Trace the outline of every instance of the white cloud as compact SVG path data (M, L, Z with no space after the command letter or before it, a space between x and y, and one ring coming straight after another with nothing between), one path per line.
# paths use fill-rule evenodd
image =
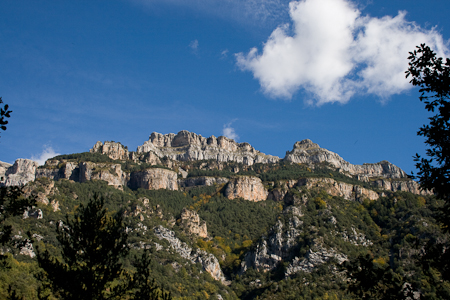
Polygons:
M195 54L196 53L197 53L199 45L199 43L197 39L196 39L192 41L191 41L189 45L189 46Z
M223 59L227 58L229 50L227 49L226 49L222 51L221 54L221 59Z
M37 161L39 164L40 165L44 165L46 160L55 156L60 155L60 153L56 153L51 146L44 145L44 148L42 152L36 156L32 155L31 160Z
M444 57L448 50L440 34L433 29L429 30L422 29L414 23L406 21L404 11L394 17L386 16L380 19L367 16L361 16L361 12L349 0L302 0L290 2L290 15L292 22L292 27L286 24L280 26L271 33L260 54L257 48L253 48L246 54L240 53L236 54L237 64L241 69L251 71L259 81L263 91L271 97L289 99L301 88L312 94L316 105L331 102L346 103L354 95L358 93L374 94L383 98L400 93L411 87L404 73L408 66L408 53L424 42Z
M236 133L234 128L230 126L232 125L232 123L236 120L234 120L228 123L223 125L222 135L228 138L232 139L236 141L240 138L239 137Z

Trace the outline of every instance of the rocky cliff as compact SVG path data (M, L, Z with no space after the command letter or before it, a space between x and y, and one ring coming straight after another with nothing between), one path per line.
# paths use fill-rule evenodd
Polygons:
M79 182L83 182L91 180L101 180L105 181L110 185L120 189L128 184L130 174L123 172L120 164L104 163L81 162L79 165Z
M310 227L305 225L301 218L305 215L301 212L305 207L301 204L287 207L283 212L285 216L285 222L278 220L275 225L271 228L267 236L263 236L251 251L247 252L241 264L240 274L242 274L250 268L254 268L260 271L265 272L272 271L283 263L288 263L285 272L285 276L289 276L301 272L312 272L314 269L332 259L334 259L340 264L348 258L337 249L331 248L325 245L322 237L318 237L314 234L316 230L315 226ZM373 243L365 237L366 236L352 227L350 232L344 231L339 231L340 225L329 210L322 210L321 215L326 217L328 225L336 229L330 232L335 237L353 245L367 247ZM311 234L311 238L308 242L308 251L300 257L294 247L298 247L299 240L305 237L305 232L307 237Z
M172 133L163 135L162 134L153 132L145 143L137 148L137 153L140 154L150 152L154 153L161 158L165 156L170 159L180 161L205 160L215 160L219 162L237 162L246 165L252 165L255 163L273 163L280 160L277 156L266 155L256 150L249 143L236 143L234 140L221 136L217 138L213 136L206 138L191 132L185 131L181 131L176 135Z
M130 153L127 148L120 143L110 141L106 141L103 143L99 141L98 141L90 151L92 153L99 153L107 155L109 157L114 160L126 160L130 159Z
M31 181L34 181L36 177L36 170L39 165L37 162L27 159L17 159L12 166L3 162L0 170L3 174L0 176L2 177L1 184L3 186L22 186Z
M326 149L320 148L319 145L314 143L310 139L306 139L294 144L293 150L286 153L285 160L296 163L301 163L313 166L316 164L321 164L326 163L343 173L349 175L358 176L358 179L362 181L367 181L371 177L377 177L392 178L396 179L401 178L407 178L407 177L404 171L392 164L386 161L382 161L378 163L358 165L354 165L346 161L337 154Z
M206 186L221 185L226 183L229 182L229 179L224 177L203 176L198 176L200 177L191 177L184 179L179 180L178 183L180 187L187 187L202 186Z
M206 252L206 251L189 247L186 243L182 242L176 237L174 232L160 225L154 228L154 232L159 239L164 239L168 241L171 248L175 250L180 256L188 260L192 263L200 263L205 271L209 273L214 279L223 282L221 283L226 283L226 281L217 258L212 254Z
M317 188L321 190L325 190L329 194L333 196L338 196L343 198L347 200L362 200L367 199L372 200L376 200L379 198L379 194L372 190L367 189L358 185L354 185L337 181L333 179L329 178L307 178L298 180L297 186L303 186L308 189L312 189Z
M260 178L251 176L240 176L230 179L226 187L224 194L228 199L243 198L243 199L256 202L266 200L268 195L268 191L265 188Z
M178 190L177 173L173 171L165 169L156 168L153 168L142 171L136 172L131 173L130 183L130 187L134 189L141 188L151 190L159 189Z
M200 135L186 131L181 131L177 134L166 134L152 133L147 141L134 152L128 151L127 147L117 142L97 142L89 152L107 155L113 162L102 163L85 161L79 162L68 159L49 159L43 167L37 168L37 163L30 160L20 159L12 165L4 163L0 164L0 185L23 185L37 178L46 177L54 180L67 179L82 182L89 180L103 180L120 189L124 186L135 188L176 190L198 186L206 186L227 184L223 194L230 199L241 198L252 201L266 200L268 194L271 199L282 200L286 195L286 189L274 189L269 193L258 177L241 176L230 178L215 176L205 176L189 177L189 172L196 168L193 164L185 166L186 162L208 160L197 168L202 169L203 164L208 165L208 170L222 170L227 163L239 163L243 165L232 167L231 172L237 172L241 169L249 168L256 163L271 164L280 162L280 158L262 153L256 150L248 143L237 143L233 140L222 136L205 138ZM428 194L432 192L420 190L417 183L409 179L401 169L386 161L373 164L354 165L346 161L337 154L323 148L309 140L303 140L294 144L293 150L287 152L284 161L307 165L313 169L318 166L331 168L355 179L368 183L377 191L406 191L418 194ZM295 181L295 185L308 186L319 185L326 188L329 193L351 200L358 200L363 198L374 199L378 198L378 193L360 185L349 184L329 179L306 179L302 181ZM164 165L172 170L157 168L149 168L139 171L122 170L129 163L136 165L148 164L153 165ZM289 189L294 185L289 184Z
M181 213L179 221L180 225L184 230L187 234L193 234L199 237L203 238L207 238L208 236L207 227L206 222L201 220L199 216L195 211L184 208Z

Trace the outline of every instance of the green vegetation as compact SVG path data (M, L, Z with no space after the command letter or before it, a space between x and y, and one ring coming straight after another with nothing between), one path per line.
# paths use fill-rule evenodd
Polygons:
M438 261L430 255L443 250L436 247L421 263L417 263L421 250L435 240L445 240L449 237L435 220L443 205L443 201L430 196L421 196L403 192L386 192L379 200L356 202L329 195L320 186L308 190L305 186L289 188L282 181L313 177L328 178L341 182L370 187L370 183L364 183L321 165L311 169L306 166L284 162L249 166L233 163L223 165L221 171L214 161L179 162L171 167L189 170L189 175L230 176L250 175L260 177L268 190L280 193L279 202L271 200L255 202L238 199L230 200L223 196L224 185L191 187L177 191L133 189L125 187L121 190L108 186L106 182L93 180L82 183L64 180L53 182L45 177L28 184L33 195L44 195L50 204L38 203L36 209L41 209L44 217L40 219L12 215L3 223L11 227L11 236L18 235L34 239L34 249L41 261L40 267L36 259L15 251L7 255L0 267L0 277L5 279L0 286L0 298L17 296L26 299L34 299L47 293L51 299L69 298L54 281L61 276L51 277L51 270L44 266L41 259L46 256L48 265L63 267L68 271L88 264L81 260L71 266L62 249L73 242L64 233L69 228L76 229L89 204L89 200L100 194L104 199L103 220L97 227L92 220L88 229L77 228L79 232L103 234L101 228L122 218L116 232L107 235L116 237L110 242L127 245L116 259L103 255L107 262L116 262L120 267L113 277L101 276L107 282L95 292L105 297L120 291L123 299L138 299L157 292L160 297L168 297L168 293L175 299L234 299L368 299L402 295L405 281L415 292L420 290L425 300L444 296L447 290L446 286L440 283L441 275L435 272ZM183 258L173 250L165 239L159 239L152 228L159 225L171 229L176 237L194 249L199 248L215 255L230 285L226 286L215 280L200 264ZM188 233L180 218L183 209L194 210L207 225L208 237L204 238ZM113 161L103 155L88 153L62 156L62 160L84 161L93 159L106 165L119 162L125 170L138 170L149 167L143 163ZM324 250L330 256L310 270L286 274L296 258L299 262ZM262 250L265 242L267 257L260 261L260 270L253 269L251 262L256 252ZM367 273L374 286L366 287L363 281ZM342 264L334 254L347 258L349 262ZM96 276L101 273L101 268L91 268ZM71 251L79 257L83 252ZM88 280L99 284L102 280ZM12 250L15 245L5 245Z

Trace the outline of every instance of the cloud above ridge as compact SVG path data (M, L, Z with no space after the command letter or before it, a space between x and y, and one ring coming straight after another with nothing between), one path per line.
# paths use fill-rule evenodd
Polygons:
M405 19L406 13L401 11L394 17L388 16L377 18L362 15L353 3L347 0L303 0L289 2L289 13L293 25L284 24L274 30L264 45L261 54L255 46L246 54L240 53L236 54L236 62L241 70L252 72L255 79L259 80L263 93L274 98L290 99L298 90L306 90L313 98L309 102L319 105L332 102L347 103L355 94L373 94L383 99L403 92L411 87L404 73L408 66L408 53L421 43L425 43L433 49L441 56L445 56L448 51L447 44L435 29L427 30Z
M60 155L60 153L55 152L53 148L49 146L45 145L44 144L44 148L42 152L36 156L34 154L31 158L31 160L37 161L39 164L40 165L44 165L46 160L50 158L52 158L58 155Z
M236 119L232 121L223 125L222 135L228 138L232 139L236 141L240 138L239 137L235 131L236 130L232 127L231 126L232 124Z

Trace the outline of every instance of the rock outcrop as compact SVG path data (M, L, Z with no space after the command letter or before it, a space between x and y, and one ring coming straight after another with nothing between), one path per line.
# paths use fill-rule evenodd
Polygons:
M126 160L130 159L130 154L127 148L120 143L110 141L106 141L103 143L99 141L98 141L90 151L92 153L99 153L107 155L109 157L114 160Z
M2 184L4 186L22 186L31 181L34 181L36 177L36 170L39 165L38 163L32 160L26 159L17 159L14 164L6 169L4 176L4 180ZM4 165L1 167L6 168L7 165Z
M216 177L210 176L188 177L188 173L192 165L183 166L181 161L210 160L199 165L200 170L206 166L208 170L222 170L227 163L241 163L248 166L258 163L275 163L281 161L278 157L264 154L256 150L249 143L237 143L233 140L222 136L217 138L213 136L206 138L188 131L181 131L177 134L166 134L152 133L147 141L134 152L128 151L127 147L118 142L97 142L89 152L105 154L113 160L130 161L136 164L164 165L177 171L182 179L178 180L175 172L159 168L131 172L122 170L122 165L110 163L79 162L67 159L48 159L45 165L37 168L37 163L26 159L19 159L12 165L0 162L0 186L23 185L38 178L45 177L55 180L66 179L82 182L89 180L104 180L110 185L120 189L124 186L135 188L176 190L196 186L226 185L225 194L229 199L242 198L252 201L260 201L268 198L280 201L287 196L287 188L273 188L269 194L257 177L245 176L233 178ZM286 153L285 161L307 165L312 168L324 166L334 169L348 176L370 184L378 191L406 191L416 194L429 195L433 192L420 190L419 185L408 178L401 169L386 161L373 164L354 165L346 161L337 154L322 148L308 139L295 143L293 150ZM369 199L378 199L377 193L369 189L328 179L317 180L307 179L306 181L296 183L296 185L311 186L315 184L326 186L330 194L340 196L350 200ZM232 171L237 172L243 166L232 166ZM290 181L286 187L292 188Z
M199 216L195 211L184 208L181 213L180 220L180 225L184 230L187 234L193 234L203 238L207 238L208 236L207 230L207 226L206 222L201 220Z
M5 162L1 162L0 160L0 184L4 184L4 183L6 180L6 171L13 165Z
M376 200L380 197L375 191L367 189L358 185L354 185L337 181L333 179L329 178L305 178L298 181L298 186L304 186L308 189L319 188L325 190L329 194L333 196L337 196L342 197L347 200L360 200L367 199L372 200Z
M64 160L47 160L44 166L37 169L36 172L36 179L39 178L45 177L53 180L66 179L77 181L79 181L79 164L75 162L71 162Z
M27 185L23 190L25 197L35 196L36 202L46 205L51 204L53 211L59 210L59 202L55 199L51 201L47 198L59 194L58 187L55 187L55 182L51 180L35 180L32 185Z
M299 272L311 272L320 265L326 262L332 258L336 259L339 264L346 260L347 257L335 249L325 247L321 238L317 238L313 240L308 251L303 257L295 257L296 252L292 250L297 244L297 238L302 233L303 227L303 223L300 219L303 215L299 207L291 206L283 212L290 215L288 221L285 225L279 220L271 229L268 236L262 238L252 251L247 252L241 264L241 268L240 273L244 273L249 268L254 268L260 271L265 272L273 270L282 262L290 262L286 269L285 276L289 276ZM356 231L350 234L350 238L346 233L335 233L336 236L340 236L345 240L350 242L356 239L358 241L364 240L368 244L372 243L364 238L366 236L359 236Z
M310 139L306 139L294 144L293 150L286 153L284 160L296 163L301 163L313 166L320 163L326 163L345 174L357 176L359 180L366 181L371 177L377 177L392 178L396 179L401 178L407 178L406 173L396 166L386 161L382 161L378 163L358 165L354 165L346 161L337 154L326 149L320 148L319 145L314 143Z
M186 244L187 243L182 242L176 237L174 232L160 225L154 228L155 235L160 239L164 239L168 241L172 249L182 257L188 260L192 263L200 263L205 271L209 273L214 279L223 282L221 283L226 283L226 281L217 259L214 255L203 250L197 249L193 249Z
M162 158L164 156L170 159L180 161L205 160L215 160L219 162L237 162L246 165L252 165L255 163L274 163L280 160L278 157L264 154L256 150L249 143L236 143L234 140L221 136L217 138L213 136L206 138L191 132L185 131L181 131L176 135L172 133L163 135L162 134L153 132L145 143L137 148L137 154L151 152Z
M316 244L316 249L309 249L305 256L301 258L297 257L290 263L286 269L285 276L289 276L295 274L299 272L305 272L310 273L318 266L325 263L331 259L335 259L340 264L347 260L347 256L340 253L333 249L328 249L322 246L318 247Z
M268 236L262 238L253 251L247 252L241 264L241 273L243 273L249 268L253 268L265 272L270 271L277 267L280 262L289 260L292 255L290 250L296 243L296 239L301 233L300 227L303 222L299 220L298 216L294 215L290 218L288 225L286 227L279 219L270 231Z
M252 176L239 176L231 179L228 183L225 190L225 195L228 199L243 198L243 199L256 202L266 200L268 195L268 191L265 188L260 178Z
M151 190L162 189L174 190L178 190L177 172L172 171L167 169L157 168L151 168L143 171L135 172L131 174L130 183L131 188L135 189L140 188Z
M410 192L414 194L421 195L432 195L434 192L427 190L422 190L417 182L410 180L394 180L379 179L370 181L371 185L378 189L396 192L397 191L401 191Z
M191 177L184 179L182 179L178 181L179 187L185 187L204 186L209 186L225 184L226 183L230 181L228 180L230 179L223 177L201 176L199 177Z
M79 165L79 182L85 182L91 180L101 180L105 181L110 185L120 189L127 184L129 175L123 172L120 164L104 163L81 162Z

